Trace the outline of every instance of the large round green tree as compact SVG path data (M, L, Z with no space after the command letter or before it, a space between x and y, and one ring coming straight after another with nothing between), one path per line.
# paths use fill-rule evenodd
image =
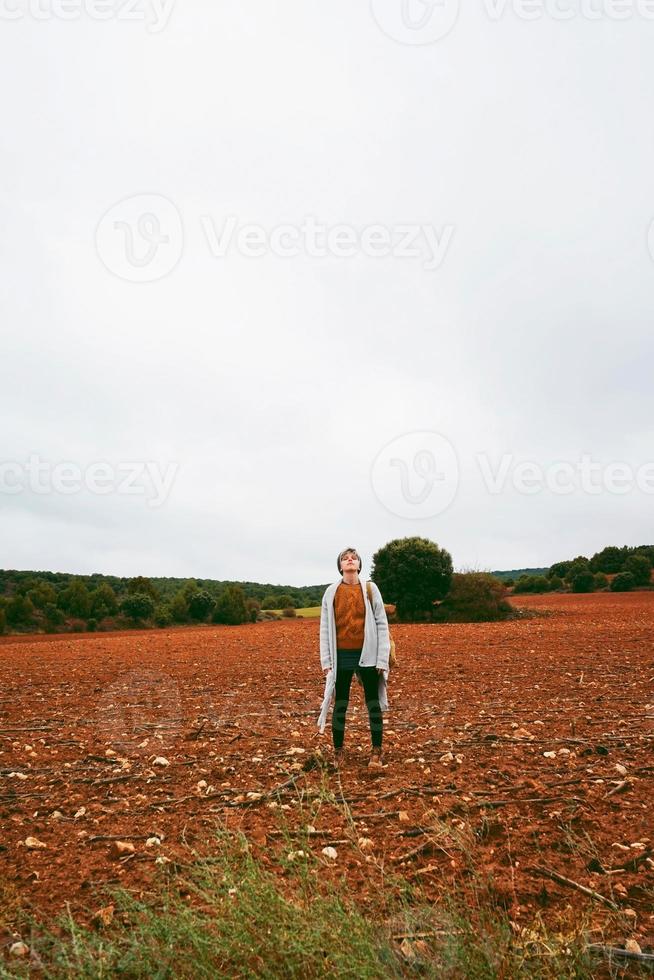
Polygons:
M378 586L385 602L395 603L397 620L406 621L430 619L434 602L444 598L449 589L453 571L451 554L428 539L420 537L408 537L390 541L374 554L371 577Z

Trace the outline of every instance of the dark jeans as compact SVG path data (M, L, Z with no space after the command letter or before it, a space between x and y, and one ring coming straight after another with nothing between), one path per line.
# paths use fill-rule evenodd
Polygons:
M347 666L348 662L352 664L352 658L342 657L337 651L338 660L336 676L334 707L332 717L332 732L334 748L339 749L343 745L345 729L345 719L349 701L350 686L355 672L360 676L363 685L370 726L371 738L373 747L381 747L383 730L382 715L378 697L379 676L376 667Z

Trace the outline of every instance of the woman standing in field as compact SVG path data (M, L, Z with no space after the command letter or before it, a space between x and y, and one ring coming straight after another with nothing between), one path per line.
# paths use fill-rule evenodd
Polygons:
M320 661L326 680L324 699L318 722L319 731L324 732L328 710L333 696L332 734L336 766L342 762L346 715L352 678L357 673L363 685L370 724L372 751L368 767L378 769L382 767L382 747L383 725L381 712L388 709L386 693L389 663L390 642L387 618L380 591L373 582L369 582L371 599L365 581L358 576L363 563L355 548L347 548L338 554L337 566L342 578L328 587L322 599L320 626Z

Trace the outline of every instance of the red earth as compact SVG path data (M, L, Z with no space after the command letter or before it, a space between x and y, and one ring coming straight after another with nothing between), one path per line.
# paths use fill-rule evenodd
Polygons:
M472 861L477 872L491 876L494 897L517 923L591 910L598 930L611 915L627 934L649 949L654 933L654 822L651 797L654 772L654 591L616 594L517 596L510 601L535 615L506 623L393 626L399 662L389 681L390 710L384 717L384 770L368 770L369 730L360 687L353 685L347 724L345 763L339 775L330 766L330 728L320 737L316 727L324 683L318 657L318 620L298 619L230 627L208 626L103 634L0 638L3 681L0 702L0 905L17 902L44 921L69 907L84 922L104 903L103 887L117 882L143 895L166 862L188 862L192 845L208 840L215 825L241 830L268 868L283 876L287 851L279 821L298 829L311 825L310 846L324 865L324 876L346 877L352 893L365 902L373 875L393 872L419 884L430 901L454 886L468 888ZM134 851L117 858L111 853L116 838L134 845ZM337 849L336 861L321 857L326 844Z

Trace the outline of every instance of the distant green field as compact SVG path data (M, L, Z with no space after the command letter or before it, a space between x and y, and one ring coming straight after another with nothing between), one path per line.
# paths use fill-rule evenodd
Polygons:
M304 617L320 617L321 606L315 606L313 607L309 607L299 608L295 610L296 615L300 615ZM281 616L282 611L281 609L276 609L274 610L270 610Z

